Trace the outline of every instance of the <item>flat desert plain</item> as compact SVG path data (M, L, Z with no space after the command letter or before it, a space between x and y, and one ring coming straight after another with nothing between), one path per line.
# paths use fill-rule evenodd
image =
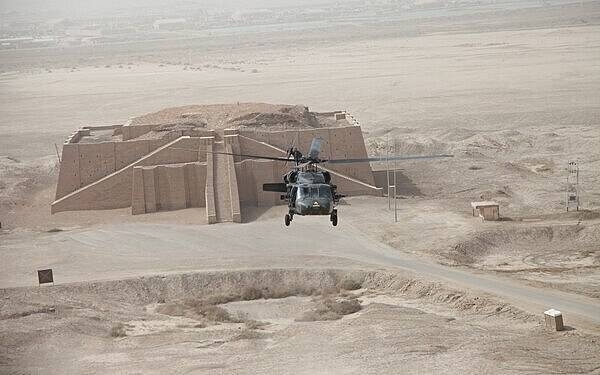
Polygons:
M98 46L90 49L0 51L0 373L181 373L599 373L600 364L600 2L587 2L427 18L414 17L398 23L333 25L329 28L217 36L139 46ZM55 147L80 125L123 124L128 118L171 106L238 102L300 103L315 111L346 110L360 122L370 154L381 155L391 148L401 155L451 153L452 159L399 162L397 223L386 198L348 197L339 205L340 225L333 229L325 218L299 218L288 229L282 224L285 207L245 208L242 224L207 225L203 208L134 216L126 209L95 212L65 212L50 216L58 169ZM571 159L579 161L581 211L565 212L566 165ZM470 201L498 200L503 221L485 222L472 216ZM544 329L542 311L555 307L564 313L566 331L553 332ZM54 268L56 285L38 288L35 269ZM379 186L387 183L383 164L372 163Z

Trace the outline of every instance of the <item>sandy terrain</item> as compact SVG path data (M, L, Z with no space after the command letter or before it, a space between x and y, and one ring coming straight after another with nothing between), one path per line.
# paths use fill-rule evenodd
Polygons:
M322 31L264 33L256 44L256 35L216 36L208 50L203 39L154 45L101 47L92 54L83 49L0 52L0 373L97 373L399 373L588 373L599 372L600 248L600 4L592 1L572 5L383 23L376 27L360 24L330 29L325 40ZM299 218L287 229L282 225L283 207L245 210L242 225L224 224L207 226L202 208L131 217L129 210L49 214L57 173L55 149L77 126L115 124L171 106L262 101L307 106L314 111L347 110L359 119L372 155L384 154L388 136L400 154L453 153L453 159L401 163L397 224L385 198L352 197L340 206L340 226L332 229L325 219ZM282 284L292 287L286 298L264 298L216 304L240 320L216 322L185 309L185 299L231 293L249 286L267 288ZM340 300L359 300L362 310L332 321L298 321L299 315L316 310L327 293ZM581 196L584 212L564 212L565 165L575 158L581 165ZM492 223L471 217L470 200L497 199L504 221ZM568 331L550 334L542 329L541 312L553 306L564 311ZM35 269L53 267L58 285L46 288L36 287ZM327 291L349 273L362 282L359 291ZM160 305L181 305L182 315L163 314ZM377 173L378 184L386 183L383 174Z
M600 348L597 338L571 329L559 334L544 332L539 320L503 304L497 304L483 298L417 282L397 273L317 271L307 269L179 275L89 284L74 284L46 289L35 288L3 290L3 300L11 299L11 307L5 308L0 324L2 341L11 345L5 353L1 369L9 373L13 369L34 373L43 367L47 373L115 372L134 373L162 373L167 366L172 373L394 373L400 368L407 373L545 373L549 372L592 373L597 370ZM249 286L265 294L279 287L279 298L256 299L250 294L242 301L219 304L221 315L177 311L176 307L189 305L206 297L209 289L212 296L225 301L227 293ZM323 299L358 300L362 310L331 320L305 321L303 313L313 311ZM363 289L348 292L334 288L345 278L357 280ZM8 332L20 332L19 336L11 336ZM10 313L17 306L19 313Z

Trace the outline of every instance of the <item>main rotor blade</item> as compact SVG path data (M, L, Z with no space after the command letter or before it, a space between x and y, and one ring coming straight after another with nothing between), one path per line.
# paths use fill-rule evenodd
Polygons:
M284 183L264 183L263 186L263 191L272 192L283 192L283 193L287 192L287 185Z
M447 158L454 157L454 155L427 155L423 156L397 156L385 158L375 157L370 158L354 159L340 159L324 160L323 163L336 164L358 163L365 162L384 162L388 160L390 161L399 160L407 160L426 159L443 158Z
M257 159L271 160L278 161L293 161L293 159L282 157L272 157L256 155L242 154L229 153L225 152L220 152L206 151L206 152L214 154L230 155L235 156L250 158Z
M322 138L313 138L308 154L311 159L317 159L321 149Z
M280 157L273 157L256 155L242 154L231 153L223 152L217 152L200 149L180 148L174 147L170 149L179 150L193 152L205 152L215 154L229 155L243 157L258 159L270 160L279 161L292 161L295 159Z

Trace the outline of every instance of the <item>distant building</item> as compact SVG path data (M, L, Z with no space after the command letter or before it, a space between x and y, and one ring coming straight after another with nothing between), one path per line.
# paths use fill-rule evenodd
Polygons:
M31 42L30 46L33 48L53 47L57 45L57 40L53 37L44 37L40 38L37 38L32 41Z
M0 49L9 49L32 48L38 48L55 46L58 43L54 37L44 37L40 38L24 37L19 38L14 38L0 39Z
M234 12L231 16L231 20L235 22L247 22L267 19L273 17L273 12L268 9L257 9L253 10L249 10L239 11Z
M483 201L479 202L471 202L473 212L473 216L475 216L475 212L478 212L479 216L485 221L496 221L500 219L499 214L499 203L492 201Z
M178 18L174 19L164 19L156 20L153 24L154 30L180 30L185 28L187 24L186 19L182 18Z
M31 44L31 42L35 39L31 37L21 37L19 38L10 38L0 39L0 48L3 49L15 49L24 48Z

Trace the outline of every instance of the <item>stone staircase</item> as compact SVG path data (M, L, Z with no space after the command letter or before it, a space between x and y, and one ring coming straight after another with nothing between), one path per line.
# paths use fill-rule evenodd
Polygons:
M193 152L177 152L182 149L188 149L192 150L199 149L199 138L194 138L187 136L182 136L154 150L128 165L116 171L74 191L58 199L51 204L51 214L64 211L109 209L129 207L132 205L132 193L133 171L134 167L139 166L193 162L198 161L198 154Z
M212 156L212 182L207 177L207 185L212 183L214 202L214 221L209 217L209 222L241 222L239 198L234 160L233 156L221 154L227 152L231 153L231 146L222 141L215 141L212 146L213 153Z

